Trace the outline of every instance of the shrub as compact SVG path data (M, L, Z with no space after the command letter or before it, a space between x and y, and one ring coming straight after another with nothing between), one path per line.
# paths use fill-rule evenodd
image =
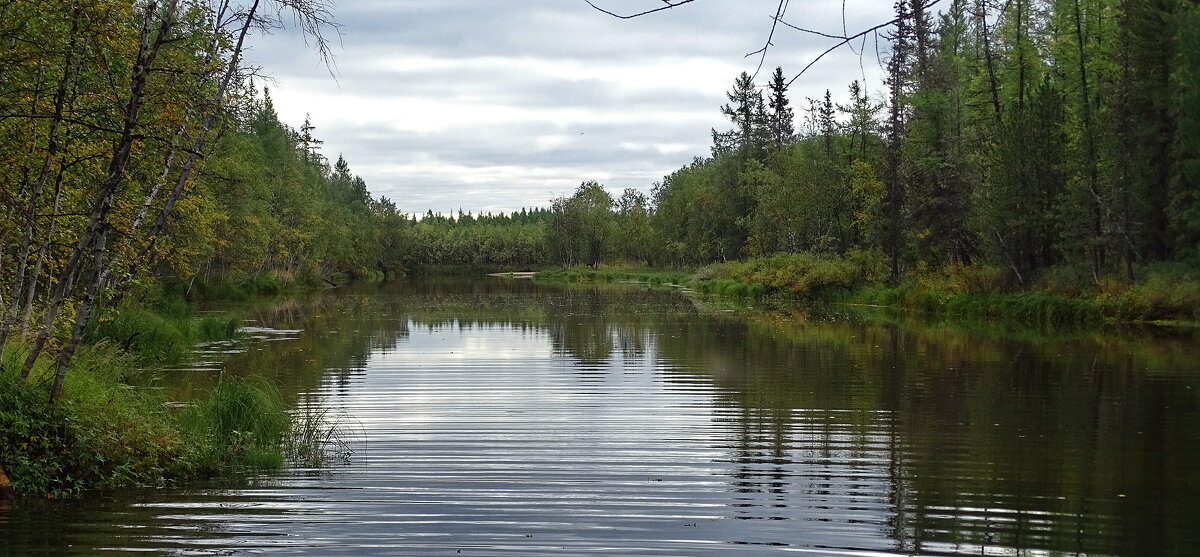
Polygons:
M62 397L54 404L48 398L50 375L45 368L37 370L30 383L19 380L19 362L27 351L26 346L10 346L5 352L3 371L0 375L0 461L8 472L17 493L75 496L88 489L135 485L157 485L162 483L174 464L181 439L161 410L161 401L148 391L126 389L121 382L121 377L130 373L132 363L115 349L103 345L81 347L65 383Z

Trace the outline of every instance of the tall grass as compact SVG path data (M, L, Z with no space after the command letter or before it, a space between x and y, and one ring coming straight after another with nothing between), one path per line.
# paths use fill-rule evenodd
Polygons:
M126 388L123 383L135 367L130 357L105 344L83 346L75 357L60 400L52 404L48 395L49 369L39 365L29 383L19 380L20 363L29 349L26 345L10 342L3 356L3 369L0 373L0 459L19 493L66 496L77 495L88 489L135 485L159 485L170 475L183 440L164 411L158 393Z
M321 466L332 460L349 464L355 452L352 445L353 432L345 425L349 422L342 416L336 416L327 408L311 405L304 405L301 410L294 412L291 416L292 422L291 433L285 445L285 454L290 461L305 466Z
M884 276L883 255L873 251L853 251L842 256L818 255L805 253L777 255L732 262L703 268L696 273L692 286L700 291L733 297L754 298L770 295L797 299L810 300L834 295L882 280Z
M291 422L284 402L277 389L264 380L256 378L234 378L223 380L209 392L208 396L192 403L179 415L179 426L189 441L190 463L196 473L207 474L246 469L272 469L283 465L283 448L291 430Z
M157 486L198 478L235 477L248 473L278 468L289 459L305 465L321 465L329 456L348 461L351 455L348 431L325 411L290 414L277 387L259 378L227 378L203 396L181 407L168 403L163 391L127 386L140 372L135 358L106 342L82 346L71 367L61 399L52 403L48 395L52 370L39 364L29 382L19 380L19 370L29 347L19 342L10 342L0 357L0 461L18 493L32 495L77 496L88 490L132 486Z
M162 312L147 307L126 305L119 308L104 312L86 332L85 341L89 343L106 342L132 354L141 364L173 363L187 360L197 342L235 338L242 322L236 316L226 313L209 313L198 315L188 313Z
M186 281L178 280L166 280L159 295L163 298L178 300L182 302L221 301L246 301L258 297L273 297L324 284L319 276L308 276L298 277L282 273L261 273L240 279L217 279L207 280L194 278Z
M891 307L913 313L964 318L1000 319L1043 324L1095 324L1107 321L1134 322L1161 321L1200 323L1200 264L1156 264L1139 269L1137 280L1130 282L1114 277L1095 278L1085 268L1059 267L1043 270L1030 285L1021 285L1004 269L987 265L949 265L939 269L922 268L908 274L899 284L887 284L884 262L878 252L851 252L843 256L820 256L809 254L779 255L705 267L698 271L691 285L697 290L727 297L778 300L801 300Z

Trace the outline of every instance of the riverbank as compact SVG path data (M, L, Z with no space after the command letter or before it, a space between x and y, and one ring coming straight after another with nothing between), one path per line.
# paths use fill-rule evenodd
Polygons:
M1116 277L1092 277L1086 270L1063 267L1050 270L1022 284L1011 277L1005 270L985 265L953 266L935 270L921 268L891 285L881 255L869 252L851 252L842 257L822 257L806 254L791 254L711 265L694 270L612 269L569 268L538 273L535 279L550 282L604 282L635 281L653 284L676 284L703 293L731 298L767 301L776 305L811 303L886 308L907 314L951 318L998 320L1047 325L1121 323L1148 323L1160 325L1195 326L1200 323L1200 268L1182 263L1153 265L1140 269L1131 283Z
M161 389L150 388L159 367L188 360L197 342L235 339L240 334L241 318L228 312L197 312L193 304L169 288L164 292L141 293L116 309L106 310L95 320L69 369L61 398L52 402L48 394L53 375L51 358L42 358L25 381L20 373L29 348L26 342L10 340L0 357L0 463L11 482L11 491L22 496L72 497L90 490L175 484L192 480L231 477L280 467L289 456L303 455L310 459L322 451L305 445L318 437L297 438L329 424L314 424L308 418L295 425L277 388L266 381L249 378L225 378L196 400L174 401ZM294 287L280 282L281 291ZM198 288L188 294L205 294Z

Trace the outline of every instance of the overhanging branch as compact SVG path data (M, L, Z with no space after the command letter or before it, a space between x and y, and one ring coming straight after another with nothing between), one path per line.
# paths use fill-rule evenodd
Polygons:
M673 2L667 0L663 0L666 5L656 8L632 14L624 15L618 14L595 5L591 0L585 0L585 2L598 11L619 19L630 19L666 10L690 3L696 0L677 0Z

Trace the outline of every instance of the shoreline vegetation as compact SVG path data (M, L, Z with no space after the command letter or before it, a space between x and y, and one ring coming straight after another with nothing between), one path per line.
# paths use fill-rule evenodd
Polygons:
M255 83L253 69L243 64L247 36L274 27L278 18L296 24L319 58L330 59L325 34L337 29L327 3L306 1L269 7L258 2L241 7L149 1L126 6L101 1L52 6L21 2L0 4L0 21L22 22L4 31L0 105L12 109L0 123L6 149L0 150L0 435L0 465L10 482L4 494L75 496L92 489L161 485L196 478L233 476L282 463L298 438L277 388L257 379L226 379L198 400L172 401L158 389L140 387L159 365L188 357L196 340L229 337L239 328L235 315L198 314L189 303L199 300L244 300L301 286L337 284L338 277L377 278L392 269L369 246L380 245L379 229L398 216L390 200L373 198L341 157L334 163L321 155L309 121L297 129L281 123L266 89Z
M535 280L554 283L599 282L638 282L653 285L676 286L725 298L761 301L777 307L812 304L885 309L915 316L1002 321L1017 324L1050 326L1061 325L1143 324L1191 327L1200 326L1200 271L1182 264L1165 264L1148 268L1133 284L1114 277L1093 280L1084 269L1057 269L1031 285L1018 285L1008 282L1002 269L984 266L952 266L909 276L895 284L889 284L879 254L858 253L845 258L818 257L804 254L775 256L706 266L698 269L667 270L636 267L578 267L541 271L532 275Z
M74 360L60 400L51 402L47 386L53 375L48 363L36 367L29 382L18 381L17 371L29 348L25 342L8 342L0 362L0 472L0 499L21 496L73 497L97 489L175 485L193 480L237 477L277 468L290 460L317 464L324 454L322 443L339 425L324 420L325 415L291 415L277 388L257 378L227 378L196 401L171 401L160 391L128 386L145 383L158 366L185 362L196 342L237 338L241 320L229 312L197 312L197 303L258 300L327 287L270 277L240 282L168 282L166 289L143 292L121 306L101 311ZM1121 323L1196 327L1200 320L1200 284L1194 271L1180 264L1151 268L1132 285L1116 279L1090 281L1066 270L1026 288L1007 283L1000 268L953 267L910 277L888 286L879 254L860 253L844 258L784 255L680 269L604 265L543 270L484 273L490 276L553 283L633 283L682 288L727 299L755 301L770 309L812 304L897 310L905 314L969 321L979 319L1033 326L1085 326ZM414 274L480 275L477 268L430 268Z
M183 290L148 292L119 307L100 311L73 360L59 399L49 397L53 372L49 362L39 363L26 381L18 373L31 345L26 341L8 341L0 360L0 499L31 496L76 497L93 490L176 485L195 480L224 478L235 479L278 468L289 461L317 467L326 460L328 448L344 443L339 422L321 409L291 410L277 386L259 377L224 377L194 400L174 400L162 389L151 388L162 367L188 362L198 342L239 339L242 319L233 313L196 310L199 301L268 300L274 296L321 287L273 279L238 284L220 283L193 284L185 299Z

